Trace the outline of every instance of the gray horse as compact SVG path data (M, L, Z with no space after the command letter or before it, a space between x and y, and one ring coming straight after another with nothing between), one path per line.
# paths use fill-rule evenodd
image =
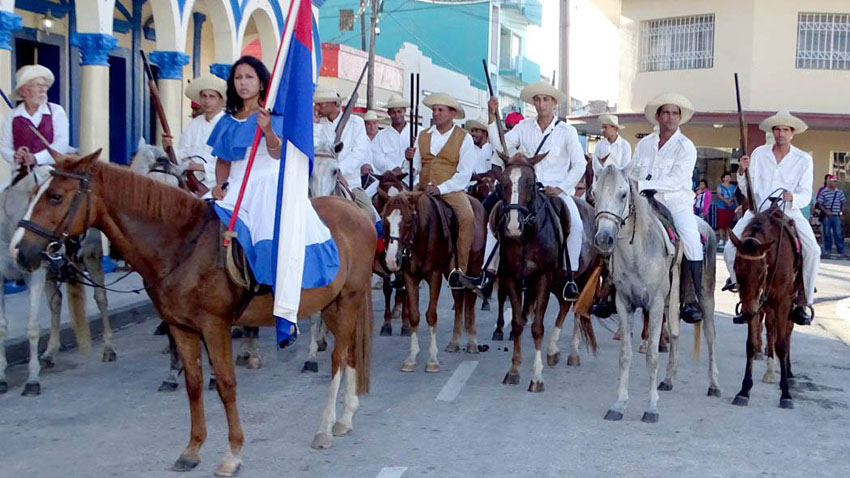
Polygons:
M605 167L597 179L595 189L597 221L596 246L603 255L610 256L609 268L616 290L616 306L622 334L619 364L618 399L606 414L605 420L621 420L628 401L629 371L632 357L631 330L632 317L637 309L641 309L649 324L649 341L646 354L646 360L649 373L649 405L641 420L654 423L659 419L657 390L671 390L678 365L679 313L681 248L672 245L661 222L652 210L648 200L640 195L635 184L621 171L613 167ZM698 219L700 232L706 237L703 283L703 294L700 301L704 311L703 327L709 351L709 396L719 396L718 372L714 355L714 302L715 262L712 258L717 244L716 235L709 225ZM666 315L670 341L669 359L666 378L658 386L658 348L663 320ZM695 331L695 340L698 345L699 335Z
M1 284L7 280L23 280L28 288L30 309L27 328L30 355L28 363L28 376L22 395L33 396L40 394L40 367L50 368L54 366L55 356L60 346L60 320L62 295L59 282L42 267L32 273L22 272L9 254L9 245L21 219L25 216L32 193L38 189L39 193L44 191L50 168L40 167L0 192L0 274L0 393L5 393L8 388L5 373L6 365L5 337L7 328L4 291ZM98 284L104 284L102 240L100 231L90 229L83 240L79 251L71 258L78 268L87 270L92 281ZM85 296L82 283L68 283L68 296L71 321L79 349L87 353L92 343L85 310ZM112 345L112 330L109 322L107 296L103 288L96 288L94 292L96 302L99 309L103 326L104 347L102 361L107 362L115 361L117 357ZM38 342L41 332L38 317L42 298L45 291L51 315L51 326L47 345L39 361Z

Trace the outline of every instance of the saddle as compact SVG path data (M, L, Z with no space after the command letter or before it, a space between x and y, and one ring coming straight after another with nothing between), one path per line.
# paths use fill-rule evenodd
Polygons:
M796 227L795 220L784 214L784 212L775 204L764 212L781 223L782 229L788 236L794 246L795 266L798 267L802 264L802 247Z
M231 281L245 289L252 295L262 295L271 292L271 287L257 282L243 248L237 239L235 231L227 232L227 226L223 223L219 223L219 229L222 237L228 237L230 240L228 246L219 246L219 252L217 261L218 265L226 270Z
M449 239L449 254L456 259L457 253L457 249L456 245L458 226L456 217L451 207L441 198L437 196L426 195L430 201L440 220L442 234Z
M654 195L655 191L644 191L646 197L653 211L661 222L671 242L674 246L678 244L680 237L676 229L672 214L666 206L655 199ZM701 244L705 246L707 238L701 232L700 235Z

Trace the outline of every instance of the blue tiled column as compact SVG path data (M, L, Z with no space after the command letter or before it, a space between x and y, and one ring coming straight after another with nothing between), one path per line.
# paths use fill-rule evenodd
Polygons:
M177 51L155 51L150 53L150 61L159 67L157 85L171 132L176 139L182 131L183 86L183 67L188 64L190 59L188 54ZM161 144L162 129L158 121L156 144Z
M79 48L81 55L80 62L81 68L80 89L79 124L79 150L81 154L88 154L98 149L102 149L100 160L109 161L110 102L109 91L109 52L118 46L118 39L109 34L93 33L72 33L70 40L71 45Z
M11 52L13 45L13 33L21 28L22 24L22 19L19 15L9 12L0 11L0 87L6 94L11 94L11 81L14 73L11 62ZM4 101L0 101L0 117L4 116L9 109Z
M214 75L225 80L227 80L229 76L230 70L232 66L231 64L218 63L210 64L210 72Z

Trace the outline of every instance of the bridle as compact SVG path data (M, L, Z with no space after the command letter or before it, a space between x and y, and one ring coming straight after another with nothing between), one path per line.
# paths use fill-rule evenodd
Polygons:
M404 221L404 225L406 229L405 233L403 237L391 235L388 227L384 226L385 228L387 240L387 247L394 241L399 243L402 263L410 259L412 255L413 242L415 238L415 225L418 219L418 213L415 208L411 207L411 217L408 221Z
M545 205L549 201L539 201L540 194L536 188L532 193L532 197L528 207L521 204L502 204L502 216L499 229L501 230L504 225L508 222L508 216L510 212L517 211L519 216L519 223L520 235L524 232L526 226L535 224L541 208L541 202ZM509 165L509 167L516 167L530 170L532 175L533 184L537 185L536 178L536 173L533 166L525 164L520 164L516 165ZM518 184L511 184L511 187L518 187ZM502 176L506 178L506 170Z
M595 222L598 230L599 220L608 220L614 222L616 227L616 237L620 238L619 232L622 227L625 226L628 219L634 218L636 210L634 199L632 196L631 185L627 189L627 196L623 210L618 214L614 212L606 210L598 211L595 216ZM636 231L636 220L633 220L631 238L629 244L633 244Z
M155 160L155 164L149 169L148 174L157 173L172 176L177 180L179 188L186 189L185 180L181 175L173 171L174 167L167 158L162 157Z

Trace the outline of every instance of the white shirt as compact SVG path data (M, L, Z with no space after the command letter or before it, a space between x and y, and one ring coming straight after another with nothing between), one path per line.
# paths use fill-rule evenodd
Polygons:
M370 142L366 133L365 124L362 118L351 114L340 138L344 148L337 154L341 173L351 188L359 188L361 184L361 178L360 169L363 164L371 164ZM313 132L314 140L314 145L323 141L332 145L335 137L335 129L342 116L341 112L332 123L326 117L322 117L318 124L314 124Z
M793 202L787 206L794 210L799 210L809 205L812 199L813 169L813 159L809 154L792 145L790 151L778 164L771 145L763 145L756 148L751 155L749 171L755 198L755 205L761 207L766 198L781 195L781 191L776 190L780 188L787 190L793 195ZM738 179L740 191L746 191L746 176L738 174ZM771 204L767 201L762 208L766 208Z
M648 190L657 190L656 198L668 208L672 214L692 209L694 202L694 193L692 189L692 178L697 156L697 152L693 143L678 130L659 150L659 133L655 132L641 139L636 148L634 155L631 176L638 181L639 191Z
M216 159L212 154L212 147L207 144L210 135L215 126L225 113L221 111L213 117L211 121L207 121L205 115L202 114L194 118L183 131L174 152L179 159L189 158L194 162L200 164L204 167L204 184L211 189L216 185L215 174ZM203 160L189 157L196 156L203 158Z
M478 157L475 166L473 170L473 174L480 174L488 172L491 170L492 164L491 160L493 155L493 150L492 145L488 142L481 147L475 146L475 150Z
M534 155L545 135L551 133L541 148L539 153L548 152L545 158L535 165L537 181L545 186L558 187L568 195L573 195L577 185L585 173L586 162L576 129L562 121L552 120L545 130L541 130L535 118L526 118L505 134L506 145L509 150L514 149L531 159ZM502 151L499 142L497 124L491 123L488 131L491 144L495 151Z
M377 175L380 175L397 167L405 169L405 163L404 152L410 145L410 126L406 122L404 127L400 133L391 126L380 131L376 136L372 143L372 165Z
M56 151L64 154L69 152L69 122L65 110L59 105L50 102L50 109L46 103L41 105L32 116L27 111L22 101L17 107L4 117L0 126L0 155L8 162L14 166L14 143L12 131L12 122L15 117L21 116L30 120L37 129L43 116L52 112L52 117L54 137L50 147ZM39 164L54 164L54 160L46 148L34 155Z
M468 185L476 162L478 158L473 140L469 134L465 134L460 150L460 156L456 173L446 181L437 185L441 194L447 194L459 191L464 191ZM432 154L437 155L442 149L448 141L456 128L461 129L455 125L444 134L440 134L435 125L423 132L427 132L431 135L431 139L429 149ZM421 169L422 160L419 149L419 142L417 137L416 146L416 151L414 157L414 167L417 177Z
M632 160L632 152L630 144L619 135L613 143L604 138L597 144L592 156L592 162L594 174L594 180L601 172L603 167L611 165L622 171L630 168ZM607 156L608 156L604 164L598 159Z

